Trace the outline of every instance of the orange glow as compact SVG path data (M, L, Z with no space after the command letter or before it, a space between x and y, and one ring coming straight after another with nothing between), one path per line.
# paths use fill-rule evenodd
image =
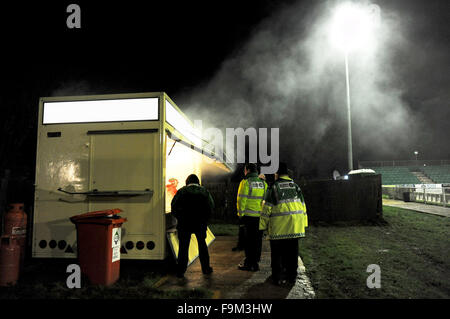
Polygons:
M169 180L169 184L166 185L167 190L167 194L172 197L174 197L177 192L178 180L174 178L170 178Z

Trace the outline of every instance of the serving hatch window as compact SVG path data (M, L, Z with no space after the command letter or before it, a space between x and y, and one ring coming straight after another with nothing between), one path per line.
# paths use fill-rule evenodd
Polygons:
M183 144L176 140L166 137L166 178L165 182L166 192L166 212L171 212L171 202L176 193L181 187L185 186L185 179L191 174L195 174L201 179L201 174L202 154Z
M139 121L158 120L158 98L132 98L128 99L95 100L85 101L68 101L44 102L43 109L43 124L85 123L96 122L110 122L133 121Z

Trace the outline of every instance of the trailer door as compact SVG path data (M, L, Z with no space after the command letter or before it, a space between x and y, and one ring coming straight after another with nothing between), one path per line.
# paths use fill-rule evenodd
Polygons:
M162 249L163 244L159 238L164 236L165 231L162 217L158 215L152 195L122 196L119 191L134 192L138 193L147 190L156 191L159 172L159 134L153 130L137 130L130 132L118 131L91 133L90 176L90 189L100 191L118 191L120 195L107 197L98 196L90 197L89 204L90 212L110 208L119 208L123 210L122 216L129 220L123 225L123 240L132 242L134 247L139 242L147 243L151 241L158 247ZM140 253L151 253L146 249L134 250L130 254Z

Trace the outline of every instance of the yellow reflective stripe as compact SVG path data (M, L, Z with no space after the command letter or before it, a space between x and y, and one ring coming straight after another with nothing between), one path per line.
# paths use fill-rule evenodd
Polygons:
M276 206L275 210L277 211L275 212L282 212L297 211L304 210L303 208L303 204L298 202L288 202L290 203L285 203L277 205Z
M273 213L269 216L272 217L282 216L298 214L302 214L306 213L302 210L298 210L300 211L291 211L283 212Z
M274 235L270 235L270 238L268 238L272 240L281 239L290 239L302 237L305 237L305 233L303 232L301 233L290 234Z
M244 213L255 213L260 214L261 212L260 211L256 211L247 209L248 210L244 210Z
M289 203L296 202L301 203L303 204L302 200L298 198L294 198L292 199L288 199L280 200L279 203L281 204L285 203Z
M305 233L305 227L308 227L307 220L307 215L302 213L292 215L278 218L269 219L268 231L270 239L279 239L299 236L299 234Z
M242 212L246 215L253 216L260 216L261 212L260 211L248 210L249 209L245 210Z
M238 194L238 197L243 197L251 199L262 199L265 197L261 196L253 196L242 194Z

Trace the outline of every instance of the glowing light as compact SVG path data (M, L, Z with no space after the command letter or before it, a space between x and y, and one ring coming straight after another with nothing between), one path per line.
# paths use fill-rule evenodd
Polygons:
M379 18L379 7L375 5L368 6L354 3L346 2L337 7L332 18L330 26L330 34L333 44L339 48L347 52L360 48L370 46L375 35L375 29L378 24Z
M191 174L196 174L200 179L201 173L202 155L186 146L167 137L166 154L166 170L165 172L166 176L165 180L166 190L166 212L171 212L171 202L177 190L184 186L186 178Z
M94 122L138 121L154 120L158 120L158 98L140 98L138 99L123 99L101 100L57 102L45 102L43 112L43 124L83 123Z
M200 148L202 147L201 133L196 130L184 116L180 113L177 110L167 99L166 102L166 121L187 138L192 143L196 146Z

